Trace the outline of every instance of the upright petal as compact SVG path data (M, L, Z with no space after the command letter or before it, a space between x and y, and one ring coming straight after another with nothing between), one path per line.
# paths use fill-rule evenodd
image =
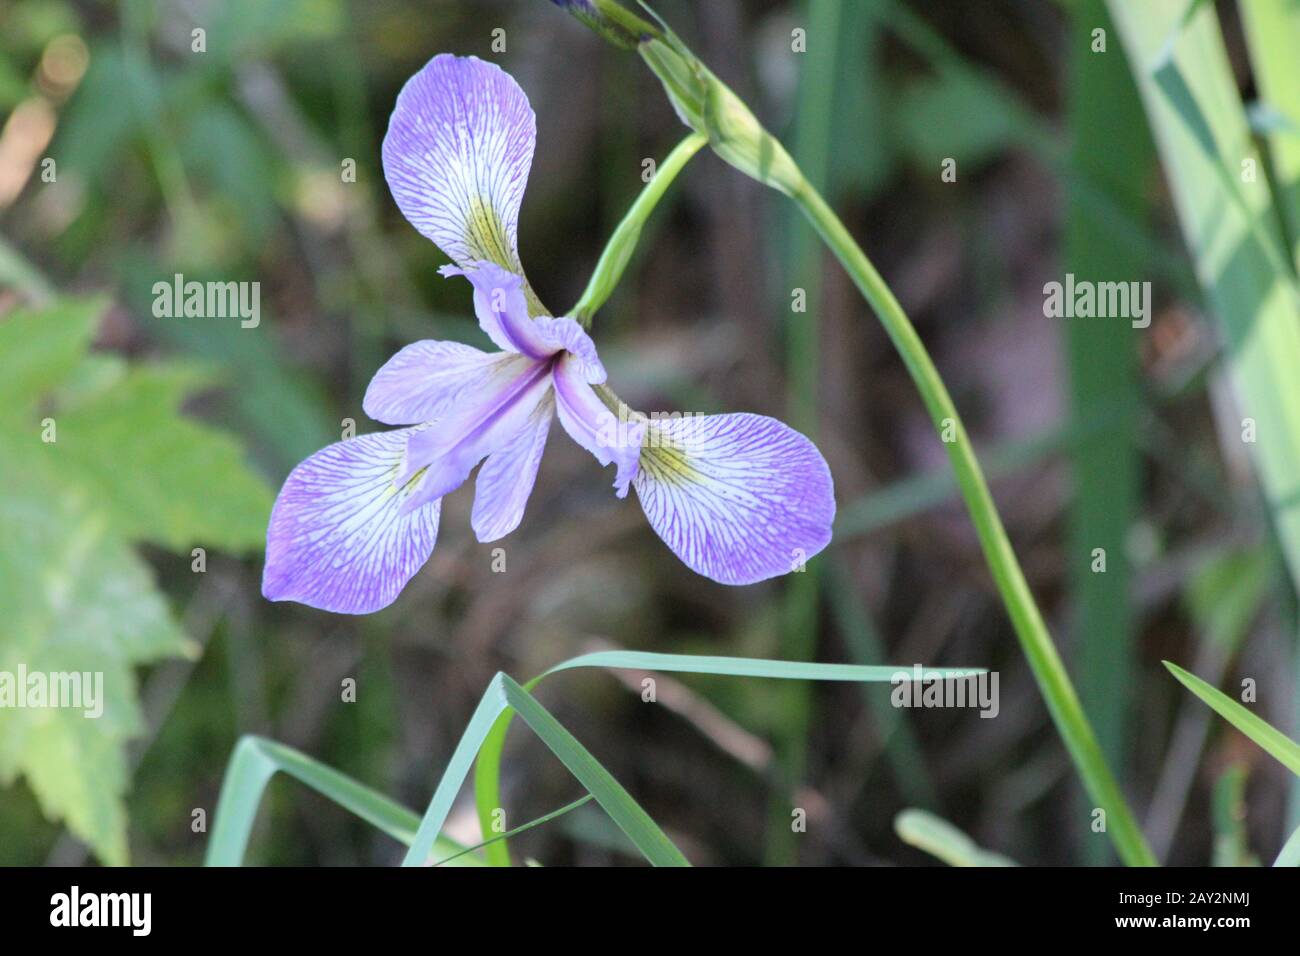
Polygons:
M418 429L401 430L365 435L328 446L298 465L286 480L276 500L270 520L262 592L270 601L292 600L324 610L355 614L370 613L391 604L410 578L425 564L435 545L441 503L435 500L419 510L403 511L402 506L413 494L413 485L395 486L408 438Z
M519 525L534 484L554 414L555 402L548 394L536 407L524 428L505 446L488 456L476 477L476 491L472 515L472 526L479 541L490 542L509 534Z
M645 425L638 417L618 416L602 402L586 379L587 367L581 359L571 354L567 354L556 361L553 374L557 409L562 426L574 441L593 454L602 466L616 463L615 486L617 497L624 498L637 471Z
M442 497L462 485L474 467L485 457L509 444L528 423L538 404L546 398L551 388L550 362L533 362L524 356L509 355L496 364L492 380L473 396L473 400L461 405L450 415L427 428L413 433L408 443L400 480L404 481L425 470L414 495L403 505L404 509L416 508L428 501Z
M491 377L494 365L500 358L500 354L490 354L460 343L423 339L403 348L378 370L369 384L363 402L363 409L370 418L391 425L407 425L423 423L443 417L458 403L481 387Z
M489 261L480 261L467 268L444 266L439 271L444 277L465 276L474 287L473 301L480 326L500 349L521 354L536 360L544 359L557 351L557 347L543 334L542 327L531 318L522 277Z
M790 572L824 548L830 539L835 507L831 475L825 461L809 439L775 419L750 413L654 420L648 429L635 486L648 520L658 535L692 570L723 584L748 584Z
M397 205L409 221L460 266L486 259L522 275L517 248L518 214L531 163L536 135L534 114L524 93L510 76L493 63L441 53L407 81L399 95L382 148L385 175Z

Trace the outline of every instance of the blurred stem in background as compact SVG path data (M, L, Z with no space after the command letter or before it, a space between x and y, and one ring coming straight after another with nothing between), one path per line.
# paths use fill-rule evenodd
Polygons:
M960 488L994 578L1023 649L1057 727L1095 804L1106 812L1107 831L1124 862L1130 865L1154 865L1155 861L1109 767L1061 659L1034 600L1001 521L968 436L944 383L916 332L893 293L821 196L809 186L795 198L879 316L903 359L939 432L953 437L945 442Z
M1077 427L1102 410L1107 414L1107 425L1079 439L1071 451L1074 484L1069 523L1069 573L1073 607L1073 656L1079 671L1082 703L1095 722L1102 752L1123 777L1137 666L1133 637L1134 620L1127 538L1137 511L1139 483L1138 428L1143 402L1137 379L1137 332L1122 318L1108 321L1066 320L1061 325L1069 366L1070 417ZM1148 262L1114 241L1108 221L1098 213L1092 194L1101 190L1135 221L1142 222L1145 181L1154 159L1136 89L1127 70L1115 67L1118 48L1109 56L1093 52L1094 30L1113 31L1102 0L1084 0L1072 9L1069 111L1072 136L1063 271L1089 282L1126 282L1147 272ZM1096 865L1112 860L1105 842L1087 838L1083 845L1085 859Z
M822 257L814 234L801 222L790 223L785 272L789 305L785 325L787 400L790 425L817 441ZM835 38L818 57L810 59L800 78L794 152L806 174L821 188L828 188L834 113L831 107L844 50L844 5L836 0L811 0L806 6L806 19L814 35ZM777 749L780 776L770 806L764 861L769 865L795 865L798 861L798 838L791 825L791 815L798 802L797 792L807 774L807 737L811 721L812 687L806 683L789 687ZM818 630L820 566L815 564L788 578L782 607L780 657L791 660L814 660ZM793 303L796 288L803 291L803 309L796 309Z
M1300 331L1300 287L1296 283L1295 262L1284 238L1285 211L1300 172L1288 147L1271 149L1267 158L1256 148L1213 4L1188 5L1184 0L1148 0L1139 4L1107 0L1128 55L1156 141L1186 244L1193 258L1198 279L1225 337L1226 358L1241 419L1243 445L1253 461L1288 569L1293 590L1300 593L1300 479L1295 464L1300 458ZM1294 68L1295 37L1300 36L1300 13L1287 13L1281 0L1248 0L1241 8L1263 7L1272 12L1269 30L1260 30L1260 11L1249 14L1247 38L1253 65L1268 94L1288 103L1300 102L1300 75ZM1265 159L1272 159L1274 176L1283 176L1281 209L1274 202Z
M1106 829L1123 861L1131 865L1152 865L1156 862L1109 767L1019 565L958 412L919 335L889 287L828 204L781 145L758 122L749 109L661 22L662 31L648 23L635 28L641 39L636 50L660 79L680 118L698 132L706 134L715 153L736 168L793 199L840 262L878 316L913 379L935 427L940 432L993 577L1050 712L1095 804L1106 812ZM594 0L583 8L586 22L611 7L622 10L610 0ZM626 32L629 14L623 10L616 22Z

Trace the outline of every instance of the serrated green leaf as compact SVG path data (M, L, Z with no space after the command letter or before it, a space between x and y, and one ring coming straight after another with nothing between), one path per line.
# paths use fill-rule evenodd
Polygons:
M70 830L90 845L107 864L127 862L125 811L121 800L128 784L123 744L141 730L133 667L165 656L183 654L191 648L154 585L151 570L114 534L90 493L58 487L36 472L7 468L0 475L0 607L4 608L4 624L0 636L0 675L68 673L91 674L88 690L102 673L102 700L81 700L103 713L97 718L86 716L86 708L0 706L0 783L10 784L18 774L25 776L47 817L65 820Z
M0 320L0 348L6 372L0 384L0 693L10 695L0 708L0 785L25 777L47 817L63 822L107 864L127 863L127 823L123 799L129 780L123 744L142 730L133 671L138 665L193 651L155 584L150 568L131 550L132 540L147 540L181 550L193 542L213 547L246 548L262 541L271 492L245 465L239 446L228 436L179 415L180 401L210 380L208 374L182 364L132 368L117 356L86 353L103 304L96 300L64 300L38 311L16 312ZM38 688L59 674L74 675L86 694L75 701L19 700L30 678Z
M69 480L94 486L114 524L114 528L129 539L150 541L183 553L195 545L242 552L262 545L272 500L265 483L248 468L241 447L230 437L179 414L181 400L210 382L209 375L191 366L171 364L132 369L125 377L57 417L58 440L49 451Z
M4 374L0 376L0 415L17 419L30 410L42 393L57 385L84 356L105 306L102 299L69 299L52 308L17 310L0 319L0 353L4 362Z

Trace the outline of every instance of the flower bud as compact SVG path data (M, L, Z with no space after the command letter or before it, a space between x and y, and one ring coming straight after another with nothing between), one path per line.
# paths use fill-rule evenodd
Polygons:
M679 117L687 126L708 137L711 148L724 160L749 176L788 195L795 195L806 182L795 163L778 140L765 130L744 102L720 80L669 30L665 29L662 38L651 38L640 43L638 49L643 59L660 80Z
M625 49L636 49L643 40L658 36L659 32L654 26L622 7L614 0L551 0L558 6L566 10L576 18L608 41Z

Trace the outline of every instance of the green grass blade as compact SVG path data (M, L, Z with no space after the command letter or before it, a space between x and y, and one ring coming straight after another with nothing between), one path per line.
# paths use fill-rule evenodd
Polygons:
M1212 815L1214 830L1214 838L1212 854L1213 865L1217 867L1236 867L1256 864L1249 852L1245 820L1245 805L1246 769L1241 765L1233 765L1226 769L1215 783L1212 804Z
M771 660L764 659L622 651L601 651L570 659L546 671L544 676L575 668L596 667L744 677L803 680L867 682L888 682L898 675L909 677L913 674L911 667L835 664ZM967 677L985 673L981 668L924 668L921 676L947 678Z
M895 831L903 841L924 851L953 867L1002 867L1019 866L1016 862L1004 856L981 848L964 832L936 815L917 809L907 809L896 815L894 823Z
M824 680L864 682L888 682L901 673L913 677L913 672L907 667L848 665L767 660L762 659L623 651L602 651L576 657L557 664L523 686L530 691L549 675L573 669L595 667L795 680ZM501 707L493 718L495 723L476 746L478 754L475 770L475 800L481 824L486 831L491 825L494 813L501 807L500 788L500 766L512 714ZM503 866L510 864L507 841L501 839L485 848L489 864ZM921 676L964 677L983 673L979 668L924 668Z
M495 836L478 844L469 847L452 856L439 861L433 866L441 866L448 865L461 856L486 847L496 842L513 837L550 822L591 802L594 798L590 792L586 795L542 816L520 826Z
M502 674L497 674L488 685L442 776L428 807L419 825L418 831L403 862L403 866L421 865L428 857L435 841L442 828L457 793L495 722L508 709L502 688ZM490 832L490 822L483 831Z
M1238 5L1245 30L1248 50L1257 85L1266 104L1286 119L1290 128L1276 128L1267 137L1281 212L1289 233L1292 261L1300 268L1300 132L1300 71L1297 67L1297 57L1300 53L1300 4L1290 0L1240 0Z
M588 790L649 861L655 866L689 866L689 862L642 808L598 761L544 708L520 685L503 674L503 689L507 702Z
M1200 678L1168 661L1162 662L1178 680L1198 697L1235 727L1295 774L1300 776L1300 745L1246 708Z
M244 736L236 745L223 782L205 858L205 866L238 866L243 862L252 828L267 784L277 772L285 772L407 846L414 839L419 822L418 815L376 791L290 747L257 736ZM444 837L437 842L436 849L443 854L459 853L465 849ZM457 865L480 865L479 857L465 856Z
M1276 867L1289 867L1300 866L1300 826L1290 835L1272 866Z
M908 803L931 811L940 809L937 792L926 767L920 745L905 709L895 707L883 694L871 693L865 686L861 689L865 704L871 711L876 723L877 732L884 745L885 755L895 776L900 793ZM852 656L870 667L885 659L885 650L876 625L869 614L844 562L837 555L831 557L825 569L826 592L836 624Z
M427 860L432 847L446 820L455 797L498 720L512 710L518 713L589 791L642 852L654 865L688 865L685 858L632 798L577 740L519 685L505 674L498 673L488 686L441 779L402 865L417 866ZM501 840L487 847L503 846L506 841Z
M1142 414L1142 396L1138 387L1137 330L1123 317L1104 321L1064 320L1062 325L1070 376L1070 419L1077 433L1102 408L1109 423L1072 447L1074 491L1070 507L1070 583L1074 604L1073 632L1088 639L1075 641L1080 699L1093 720L1100 746L1122 779L1137 664L1133 643L1133 611L1127 539L1137 511L1139 483L1138 424ZM1112 29L1102 0L1084 0L1074 8L1071 36L1070 126L1072 135L1064 271L1091 282L1127 282L1140 278L1147 262L1115 243L1108 219L1096 214L1090 182L1136 222L1142 222L1147 179L1154 157L1137 92L1127 71L1116 67L1113 58L1091 52L1093 29ZM1085 854L1093 866L1112 861L1111 848L1101 841L1085 841ZM1093 552L1103 548L1108 563L1104 574L1093 572Z
M1244 160L1259 163L1213 7L1206 4L1183 23L1186 0L1145 0L1141 3L1111 1L1108 5L1130 57L1198 278L1226 334L1231 372L1243 417L1251 419L1258 439L1249 443L1294 584L1300 589L1300 428L1300 318L1293 275L1276 254L1280 246L1268 183L1261 171L1253 183L1238 182Z

